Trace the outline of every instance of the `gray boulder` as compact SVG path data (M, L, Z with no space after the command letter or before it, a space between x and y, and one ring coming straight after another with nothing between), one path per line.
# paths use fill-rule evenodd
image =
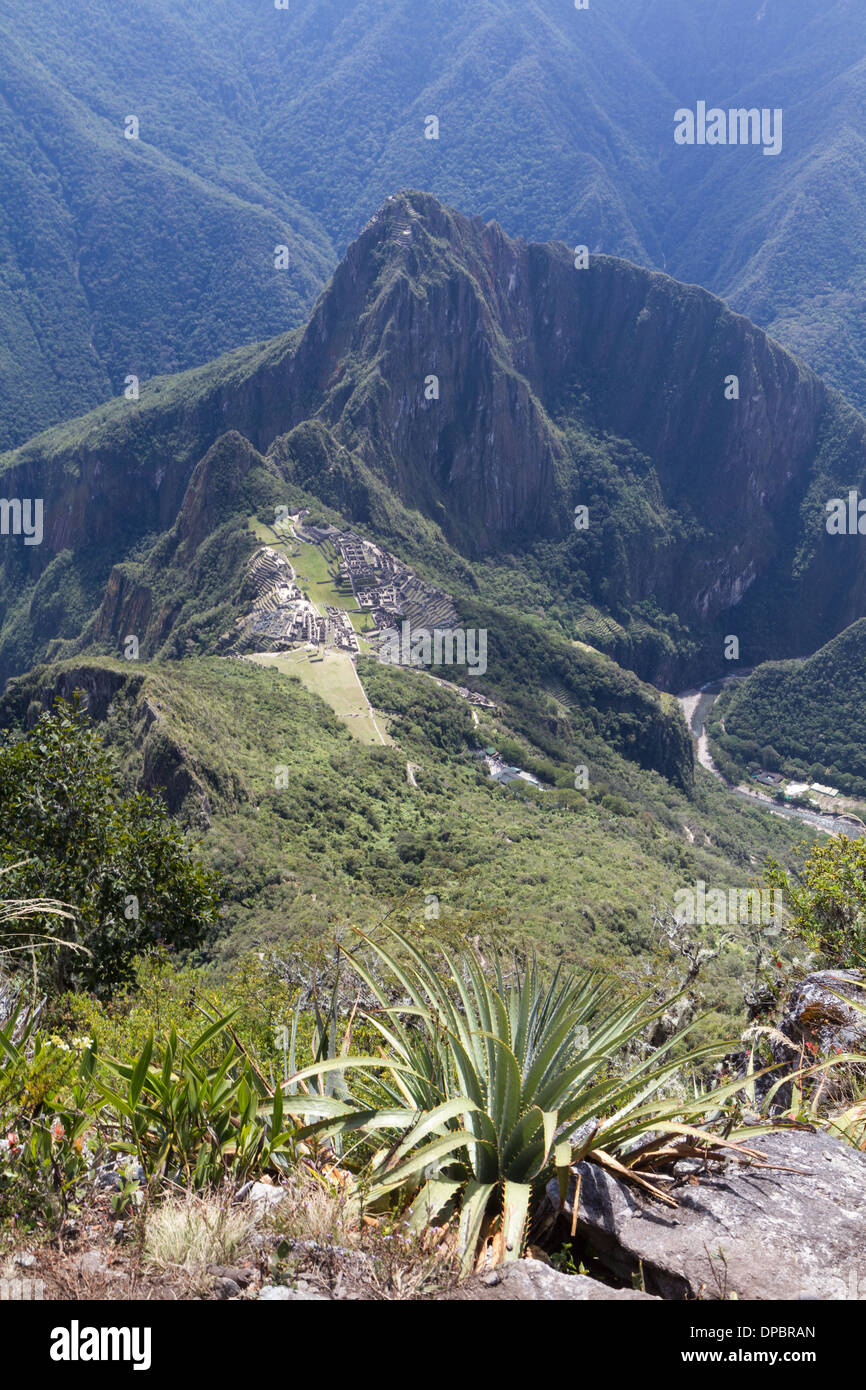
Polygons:
M285 1285L264 1285L258 1295L259 1301L330 1301L332 1296L305 1280L301 1279L291 1286Z
M866 1154L821 1134L789 1131L750 1141L776 1168L749 1167L729 1161L713 1170L683 1176L682 1183L670 1189L680 1205L670 1209L592 1163L582 1163L578 1227L608 1270L624 1281L641 1272L644 1287L666 1298L785 1300L866 1298ZM556 1182L548 1188L548 1203L559 1205ZM573 1179L565 1211L570 1222L574 1190Z
M565 1274L537 1259L523 1259L504 1266L489 1274L474 1276L439 1297L444 1301L470 1300L475 1301L507 1300L514 1301L609 1301L648 1300L650 1295L630 1289L614 1288L586 1276Z
M812 973L794 987L786 1002L778 1030L789 1038L798 1052L803 1045L813 1045L822 1056L837 1050L866 1052L866 980L861 972L854 970L825 971ZM790 1060L780 1055L777 1060Z
M242 1287L234 1280L226 1277L219 1277L214 1282L212 1291L215 1299L224 1301L233 1299L239 1296Z
M238 1196L250 1202L258 1213L264 1212L278 1205L283 1199L285 1194L282 1188L268 1183L260 1182L254 1182L241 1189Z

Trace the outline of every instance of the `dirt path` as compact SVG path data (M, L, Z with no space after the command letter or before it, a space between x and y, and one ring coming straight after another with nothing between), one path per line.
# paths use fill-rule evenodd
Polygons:
M387 747L387 741L378 724L371 704L359 676L354 660L350 660L349 664L351 668L366 705L372 725L379 738L382 745Z

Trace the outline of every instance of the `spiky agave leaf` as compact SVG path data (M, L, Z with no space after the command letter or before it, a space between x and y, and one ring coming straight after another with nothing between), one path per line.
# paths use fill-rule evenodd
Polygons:
M415 1225L425 1206L420 1194L426 1191L436 1216L462 1193L459 1243L467 1270L495 1198L501 1209L499 1248L510 1258L520 1249L533 1187L594 1149L622 1167L628 1150L649 1132L693 1122L718 1107L721 1091L663 1102L658 1096L681 1069L723 1055L724 1045L698 1047L683 1055L672 1055L684 1034L618 1071L625 1049L668 1004L650 1011L647 996L611 1009L611 988L593 975L566 978L560 970L544 985L534 960L507 983L497 961L491 982L474 952L455 959L443 951L449 977L442 978L412 943L392 928L385 928L401 954L357 932L404 992L405 1000L395 1005L357 952L348 957L379 1005L364 1015L382 1039L382 1054L377 1058L343 1056L309 1066L289 1079L292 1084L336 1070L357 1081L347 1114L313 1107L314 1097L304 1099L305 1114L319 1118L309 1131L330 1134L360 1129L382 1135L383 1144L364 1179L369 1200L375 1203L398 1188L407 1196Z

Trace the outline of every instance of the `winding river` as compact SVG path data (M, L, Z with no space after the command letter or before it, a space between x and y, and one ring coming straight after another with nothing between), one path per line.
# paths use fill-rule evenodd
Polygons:
M701 765L719 779L729 793L780 817L798 820L831 835L845 834L853 838L861 838L866 832L853 823L832 815L779 804L763 794L729 786L716 767L711 756L706 728L709 713L725 686L745 678L750 671L744 670L740 673L715 679L698 688L691 688L677 697L695 741L697 758Z

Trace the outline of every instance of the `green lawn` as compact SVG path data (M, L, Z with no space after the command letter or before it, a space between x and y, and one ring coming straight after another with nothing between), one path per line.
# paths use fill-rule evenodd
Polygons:
M251 528L259 539L288 558L294 569L298 586L323 614L326 605L348 611L357 609L351 590L338 588L338 558L331 544L321 546L301 541L253 518L250 522ZM360 621L369 615L356 615Z
M380 746L388 741L370 711L369 704L351 657L346 652L326 651L323 658L310 660L307 652L299 651L284 654L268 653L252 654L249 659L261 665L272 667L285 674L297 677L306 688L322 698L357 739L364 744Z

